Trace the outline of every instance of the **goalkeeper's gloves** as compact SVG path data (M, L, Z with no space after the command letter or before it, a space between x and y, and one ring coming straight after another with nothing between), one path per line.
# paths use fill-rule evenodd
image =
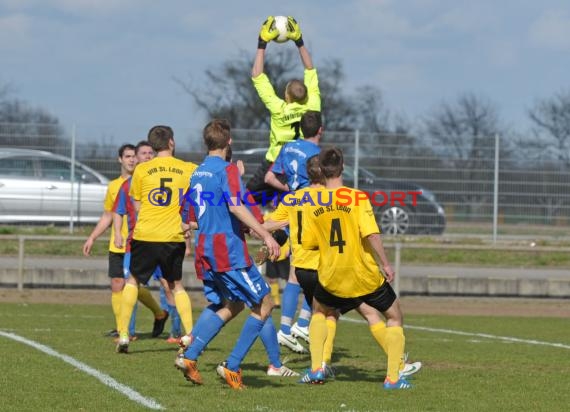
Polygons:
M288 15L287 31L287 35L288 39L293 40L298 48L304 45L304 43L300 27L296 20L292 17Z
M269 16L266 20L262 25L259 33L258 42L258 49L265 49L268 42L275 39L279 36L279 32L274 24L274 16Z

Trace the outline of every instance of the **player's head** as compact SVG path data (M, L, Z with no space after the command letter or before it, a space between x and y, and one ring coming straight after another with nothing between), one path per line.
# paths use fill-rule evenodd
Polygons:
M205 126L203 130L203 139L208 151L220 150L224 149L230 145L231 141L230 129L230 125L229 121L222 119L214 119Z
M285 100L289 103L295 102L301 104L305 104L307 100L308 95L307 88L303 82L297 79L294 79L287 83L285 90Z
M154 151L159 152L174 149L174 133L171 127L162 125L158 125L153 127L149 130L148 137L148 141Z
M336 147L332 147L322 150L319 155L319 159L320 167L325 178L326 179L336 178L341 176L343 169L343 156L342 151Z
M123 144L118 150L118 160L124 172L131 173L136 165L135 146L131 144Z
M142 140L137 144L135 148L135 152L138 163L142 163L152 159L153 157L154 159L154 152L149 142L145 140Z
M319 156L315 155L308 159L306 167L309 180L311 184L325 184L325 180L324 176L320 167Z
M301 118L300 125L301 130L305 138L310 138L318 136L322 133L322 119L321 112L315 111L310 110L310 111L305 112Z

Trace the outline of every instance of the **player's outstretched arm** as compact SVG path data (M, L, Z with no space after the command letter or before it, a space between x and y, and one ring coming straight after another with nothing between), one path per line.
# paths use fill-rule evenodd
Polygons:
M378 233L374 233L365 238L371 247L375 252L379 258L381 263L381 268L388 282L392 282L395 276L395 273L390 264L385 252L380 234Z
M286 192L290 190L288 185L283 183L278 179L276 175L272 170L268 170L264 178L264 182L269 185L281 191L285 191Z
M232 197L229 209L231 213L247 226L258 234L262 238L270 253L270 258L273 260L278 258L280 254L280 247L279 245L272 236L270 232L265 229L257 220L244 204L240 203L237 198Z
M98 237L102 235L111 224L112 222L112 213L109 211L104 211L95 227L84 244L83 247L83 253L85 256L89 256L94 242Z

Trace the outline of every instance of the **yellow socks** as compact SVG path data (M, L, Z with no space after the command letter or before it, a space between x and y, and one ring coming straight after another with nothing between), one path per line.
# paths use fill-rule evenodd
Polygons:
M138 300L144 305L152 311L156 319L161 319L164 315L164 311L160 307L158 303L154 298L148 288L140 285L138 293Z
M311 368L313 371L322 367L324 348L328 333L327 326L324 314L320 313L314 313L311 318L309 327L310 343L309 345L311 354Z
M132 313L137 300L138 292L138 287L129 283L127 283L122 291L121 306L119 318L119 335L128 335L128 328Z
M400 366L403 358L405 343L405 339L402 327L398 326L386 327L386 346L388 358L387 373L387 378L392 382L396 382L399 378Z
M280 283L276 282L270 284L270 289L271 297L275 305L279 306L281 305L280 290L279 284Z
M119 330L120 314L121 309L122 291L118 292L112 292L111 299L112 308L116 323L116 328L117 332Z
M330 365L331 362L334 343L336 332L336 328L337 324L335 320L330 319L326 319L327 335L326 339L324 343L323 359L324 363Z
M384 322L379 322L369 327L371 333L374 338L381 347L385 353L387 353L386 344L386 334L387 330L386 325Z
M186 333L187 334L191 332L193 327L193 319L191 302L189 297L185 290L181 290L174 292L174 297L176 308L179 314L182 323Z

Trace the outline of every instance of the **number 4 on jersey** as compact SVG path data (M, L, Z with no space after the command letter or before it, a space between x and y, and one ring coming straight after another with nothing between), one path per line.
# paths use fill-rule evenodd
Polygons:
M343 239L341 227L339 218L334 218L331 222L330 239L330 243L329 243L331 247L335 246L338 247L338 252L343 254L343 249L346 243Z

